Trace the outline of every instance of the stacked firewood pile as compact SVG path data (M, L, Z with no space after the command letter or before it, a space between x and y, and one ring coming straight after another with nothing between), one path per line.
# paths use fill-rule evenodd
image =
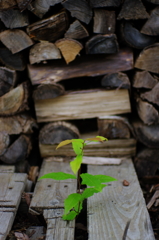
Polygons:
M159 50L158 36L159 32L159 0L153 0L104 0L100 1L90 0L47 0L37 0L33 1L25 0L12 0L8 1L2 0L0 4L0 87L0 159L2 163L15 164L30 158L30 154L38 150L35 146L39 145L42 158L61 154L72 155L71 149L65 149L64 153L54 151L52 145L56 144L65 139L80 137L80 132L85 133L93 131L110 139L107 151L106 146L100 148L92 146L86 152L87 156L95 155L112 157L135 156L136 139L140 143L135 159L136 168L140 176L155 174L158 163L159 147L159 121L158 112L159 100L158 96Z

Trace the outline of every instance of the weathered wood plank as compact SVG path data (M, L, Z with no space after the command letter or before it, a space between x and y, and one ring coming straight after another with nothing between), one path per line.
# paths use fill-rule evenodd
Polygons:
M62 239L69 240L74 240L75 221L75 220L67 222L68 221L63 221L61 217L63 214L63 209L50 209L48 210L44 210L44 218L46 219L47 225L46 240L64 240Z
M110 115L122 114L131 112L131 110L128 91L126 89L114 90L110 90L106 91L97 89L98 90L86 91L79 91L73 92L60 96L56 98L52 99L39 100L35 101L35 107L37 119L38 122L45 122L63 120L79 119L83 119L99 117L103 116Z
M88 199L88 203L87 207L88 211L88 231L89 235L88 239L93 240L101 239L114 240L124 239L135 240L155 240L150 220L149 215L146 208L145 202L131 159L127 159L122 161L122 165L118 166L88 166L88 173L93 174L102 174L112 176L119 180L111 183L105 188L104 188L102 193L95 194L95 195ZM127 180L129 182L129 186L123 186L123 180Z
M0 240L5 240L12 226L14 220L15 214L15 208L0 208Z
M93 56L82 56L74 61L68 65L67 65L61 60L56 60L56 62L52 62L52 64L44 65L39 64L38 66L28 65L28 68L29 74L32 84L34 85L42 83L44 84L53 82L57 82L61 80L77 77L88 76L96 76L123 71L129 70L133 68L133 54L131 50L130 49L126 49L124 50L120 50L119 53L111 55L104 56L98 55L94 58L91 57Z
M76 190L77 184L76 179L70 179L63 181L57 181L50 179L44 179L37 182L34 192L30 207L30 211L32 212L32 210L41 213L44 209L63 208L63 202L66 197L70 194L77 191ZM40 173L40 177L41 176L47 173L54 172L60 172L62 171L68 173L72 173L70 169L69 163L61 163L52 161L48 161L44 160L42 166Z

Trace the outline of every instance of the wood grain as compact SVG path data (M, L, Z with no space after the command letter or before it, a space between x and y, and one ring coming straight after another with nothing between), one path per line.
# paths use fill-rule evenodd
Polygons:
M102 174L111 176L119 180L115 182L109 183L107 187L103 189L102 193L95 194L95 195L88 199L88 229L89 235L88 239L91 240L103 239L112 240L126 239L129 240L155 240L151 224L149 215L146 208L145 202L131 159L125 159L120 166L88 166L88 173L93 174ZM129 182L129 186L123 186L123 181L126 180ZM125 238L123 238L125 230Z

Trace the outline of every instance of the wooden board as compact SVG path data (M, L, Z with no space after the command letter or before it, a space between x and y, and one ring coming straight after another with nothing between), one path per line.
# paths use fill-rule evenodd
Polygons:
M96 56L95 58L92 58L92 56L85 56L78 58L74 61L68 65L65 64L64 61L60 60L56 60L56 62L52 62L52 64L44 65L41 64L37 65L28 65L28 69L30 78L33 85L40 84L40 83L44 84L48 84L53 82L57 82L61 80L78 77L89 76L96 76L103 75L108 73L112 73L116 72L129 70L133 68L133 54L131 50L129 49L122 49L116 54L107 55L101 56L101 54Z
M99 117L103 116L110 115L122 114L131 112L128 90L124 89L116 90L100 90L96 89L98 90L72 92L68 94L63 95L56 98L52 99L39 100L35 101L35 107L37 119L38 122L45 122L63 120L79 119L83 119Z
M37 182L34 192L30 207L30 212L34 213L32 212L42 213L44 209L64 208L63 202L66 197L70 194L76 192L76 190L77 184L76 179L70 179L63 181L57 181L50 179L44 179ZM68 162L64 163L63 162L61 163L52 161L48 161L44 160L41 169L39 177L47 173L54 172L61 172L72 173Z
M122 164L119 166L88 166L88 173L93 174L102 174L111 176L116 178L119 181L109 183L107 187L103 189L103 192L96 194L88 199L87 210L88 208L88 234L89 232L88 240L98 240L102 239L113 240L125 239L134 240L155 240L148 212L146 208L145 202L133 165L131 159L122 160ZM126 180L129 182L129 186L123 186L123 181Z
M136 150L136 140L132 138L130 139L120 139L110 140L107 142L100 144L102 143L92 143L86 146L84 150L84 154L85 156L110 157L130 157L135 156ZM41 156L42 157L61 156L75 156L73 149L72 151L71 145L67 145L61 148L56 150L56 145L48 144L50 145L41 144L39 145ZM96 134L97 135L92 135L94 136L98 135ZM83 136L80 137L83 138Z
M46 238L45 240L74 240L75 222L75 220L67 222L68 221L63 221L61 217L63 214L63 209L51 209L47 210L44 210L44 217L47 223L47 227Z
M10 171L6 172L0 172L0 240L5 240L7 236L7 235L11 229L16 213L17 210L20 202L22 193L24 190L26 182L27 176L27 174L16 173L8 172Z

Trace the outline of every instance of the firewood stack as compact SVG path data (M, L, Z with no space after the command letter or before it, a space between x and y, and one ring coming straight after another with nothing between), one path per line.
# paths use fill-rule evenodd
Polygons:
M150 160L158 164L159 145L158 126L159 122L158 113L159 102L158 98L159 48L158 38L159 32L158 28L159 22L159 0L104 0L100 1L90 0L51 0L47 1L43 0L12 0L8 1L2 0L0 4L0 60L1 64L0 71L0 160L9 165L24 160L29 156L32 146L32 139L34 139L34 128L39 126L39 145L42 158L57 155L73 156L70 148L65 148L64 152L54 150L53 145L65 139L82 137L91 135L91 120L96 123L93 131L108 138L109 142L102 148L91 146L86 152L87 156L95 155L112 157L135 156L136 139L140 147L135 158L136 167L140 176L148 174L155 174L155 167L148 172L145 168ZM80 129L81 120L85 123L84 132L80 135L83 128Z

